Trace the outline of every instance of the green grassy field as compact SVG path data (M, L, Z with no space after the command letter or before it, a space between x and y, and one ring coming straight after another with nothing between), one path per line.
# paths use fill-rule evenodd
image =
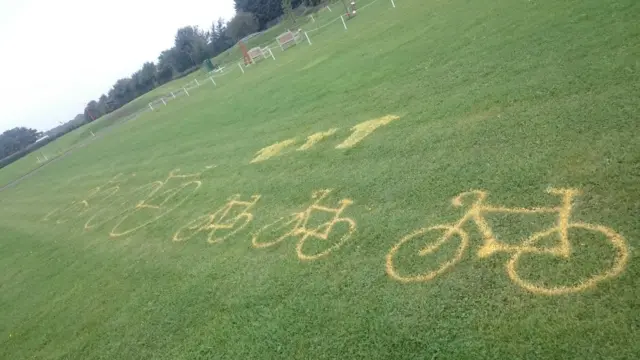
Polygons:
M340 22L311 34L313 43L274 53L277 58L217 79L218 87L204 86L154 112L111 128L110 132L0 194L0 359L636 359L640 354L640 267L637 260L640 235L640 104L640 2L498 0L493 2L398 0L395 10L387 0L380 0L360 11L345 33ZM577 189L580 193L546 193L549 188ZM0 171L0 180L9 171L30 159L26 158ZM458 207L451 200L469 190L484 191L465 195ZM484 205L472 202L486 193Z
M101 132L113 126L129 120L133 117L148 110L149 103L153 103L155 107L161 106L160 99L164 98L168 102L173 100L171 95L173 91L180 97L184 87L193 88L195 79L208 86L210 75L204 68L158 87L114 111L79 129L74 130L71 134L25 157L25 161L8 165L0 174L0 187L4 186L18 180L24 175L42 166L42 160L46 156L48 161L54 159L79 146L91 141L95 134L102 136ZM316 31L319 27L326 26L334 20L336 13L323 8L314 13L315 22L311 22L308 16L298 18L294 28L290 22L283 22L246 41L247 48L259 46L273 48L277 52L279 48L275 39L289 28ZM218 82L221 77L242 72L235 66L242 61L242 53L237 44L212 60L226 70L212 75Z

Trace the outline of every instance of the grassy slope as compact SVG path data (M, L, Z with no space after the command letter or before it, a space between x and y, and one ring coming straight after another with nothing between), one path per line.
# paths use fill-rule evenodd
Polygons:
M44 154L49 158L54 158L66 152L76 146L91 140L90 131L100 134L104 129L125 121L133 114L146 110L149 103L154 102L162 98L171 101L171 92L180 92L184 86L192 86L195 79L207 84L209 75L205 70L201 69L181 78L165 84L135 99L121 108L100 118L96 122L86 125L79 129L45 147L41 151L26 156L23 161L9 165L0 175L0 186L8 184L42 165L37 159ZM255 46L269 46L277 48L275 38L286 30L288 25L284 22L273 27L261 34L247 41L247 45L250 49ZM236 62L242 59L242 54L238 46L235 46L212 60L217 64L228 66L227 73L239 72L235 67ZM312 24L308 18L299 18L296 25L307 30L315 29L334 19L334 13L322 9L315 14L316 22ZM226 75L215 74L216 79Z
M222 77L217 88L203 87L167 107L122 126L1 195L0 302L0 358L89 359L159 358L174 359L246 358L556 358L560 359L633 358L640 352L638 304L640 267L636 260L640 236L638 103L640 72L640 7L632 0L604 4L600 1L497 1L490 4L457 0L445 2L410 0L391 11L383 0L362 11L345 34L338 24L316 33L313 46L292 49L242 75ZM452 221L461 214L449 205L450 198L473 187L489 190L491 202L507 206L552 205L558 199L544 194L546 186L574 186L585 191L575 204L575 220L604 224L622 233L632 248L631 262L621 276L583 293L553 297L530 294L511 282L503 269L508 253L481 260L474 255L481 237L470 225L471 250L453 270L428 283L406 285L393 281L384 272L384 256L401 237L420 227ZM204 185L193 199L161 221L123 238L108 239L113 223L83 234L84 216L59 225L40 221L47 212L80 197L119 172L136 173L124 189L161 179L173 168L195 172L212 163L218 166L202 176ZM327 205L348 197L356 202L344 213L358 223L358 232L342 249L321 261L298 261L293 239L270 249L252 250L248 233L284 215L305 208L313 189L334 188ZM211 246L202 238L174 244L170 236L189 220L218 208L233 194L262 194L249 229L223 243ZM523 273L561 282L604 267L612 253L598 239L584 234L568 267L544 258L532 263ZM307 152L291 152L259 164L248 164L256 151L279 140L305 136L337 126L338 133ZM388 114L400 115L402 120L380 129L351 150L334 150L352 125ZM546 219L495 218L492 223L503 239L521 237L544 228ZM415 271L429 265L407 254L403 270Z
M259 46L262 47L271 47L275 50L277 49L276 38L281 34L291 28L291 24L287 22L283 22L270 28L261 34L246 41L246 45L248 49ZM211 60L217 65L235 66L235 63L242 60L243 55L238 45L234 45L234 46ZM309 18L298 18L296 26L303 27L309 23Z
M71 132L60 138L29 154L17 161L12 163L5 167L0 172L0 187L8 184L12 182L33 170L41 166L41 164L38 160L43 158L43 155L46 155L47 159L53 159L63 154L75 145L87 140L91 136L89 132L90 127L82 127Z

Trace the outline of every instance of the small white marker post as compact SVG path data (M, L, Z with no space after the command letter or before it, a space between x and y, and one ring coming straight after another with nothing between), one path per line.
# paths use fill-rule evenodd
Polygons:
M161 98L161 100L165 106L167 105L165 100L163 99L165 98Z
M90 134L93 136L91 137L95 137L95 135L90 129Z
M214 85L214 86L218 86L217 85L212 76L209 77L209 78Z
M343 16L341 14L341 19L344 27L345 29L346 30L347 30L347 26Z
M172 91L171 93L172 96L175 100L176 96Z
M154 112L154 108L153 108L151 103L148 104L148 105L152 112L153 110Z
M195 82L197 86L200 86L200 84L197 79L194 79Z
M310 46L311 44L312 46L312 43L309 37L307 32L304 33L307 40Z
M271 49L269 48L268 50L273 60L276 60L274 55Z
M239 62L238 65L240 68L243 74L245 73L245 72L241 64Z
M326 8L331 12L333 11L331 9L327 4Z
M315 23L315 19L312 14L310 16L313 23Z
M394 0L391 0L391 1L393 8L397 8L396 7Z
M187 96L190 96L189 92L187 91L186 87L183 87L183 89Z

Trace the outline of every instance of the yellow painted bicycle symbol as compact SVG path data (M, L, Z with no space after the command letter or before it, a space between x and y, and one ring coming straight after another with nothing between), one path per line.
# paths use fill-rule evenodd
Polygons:
M180 206L201 187L202 183L199 179L202 173L181 174L179 168L169 172L165 179L151 182L122 193L120 183L105 190L112 196L117 195L106 204L95 211L87 220L84 225L84 231L90 231L113 221L115 224L109 234L112 237L120 237L134 232L159 220ZM205 171L214 167L208 166Z
M169 173L165 180L151 183L152 190L145 199L136 204L134 208L126 212L123 217L118 220L109 235L112 237L118 237L126 235L157 221L177 208L181 205L201 187L202 183L199 179L202 173L184 174L180 174L180 169L175 169ZM174 186L168 186L166 185L175 179L183 182ZM185 194L182 193L184 189Z
M213 244L222 242L231 237L247 226L252 221L253 215L249 212L256 204L261 196L259 195L253 195L250 201L239 201L240 195L238 193L229 199L228 203L214 213L202 216L192 221L178 230L173 237L173 241L179 242L187 240L200 233L208 233L206 241ZM232 212L234 209L240 209L240 212L231 218ZM222 231L222 236L217 237L216 233Z
M319 204L331 193L331 190L323 190L315 192L312 196L313 202L305 211L294 213L288 217L283 217L261 229L252 236L252 245L257 248L264 248L276 245L289 237L300 237L296 247L298 257L302 260L315 260L326 256L342 247L351 236L356 229L356 224L352 219L340 216L344 211L354 201L347 199L341 200L338 208L330 208ZM314 212L322 212L334 215L332 219L316 227L309 228L308 223ZM347 230L334 244L329 243L330 235L335 226L339 224L346 224ZM258 239L264 236L265 231L273 231L281 235L270 241L262 241ZM306 249L305 244L309 239L313 239L320 240L322 246L317 246L312 250ZM284 230L284 235L280 232Z
M462 228L470 221L476 224L485 242L478 251L479 258L488 257L498 252L505 252L512 255L506 264L506 272L512 281L527 290L537 294L556 295L583 291L605 280L615 277L623 271L628 261L629 253L627 245L623 237L612 229L599 225L571 221L572 199L580 193L574 189L561 189L549 188L548 193L562 197L562 205L555 207L523 208L509 208L486 205L487 192L476 190L463 193L452 199L453 206L463 207L463 200L473 197L473 202L466 214L454 224L438 225L420 229L402 238L390 251L386 257L386 271L389 276L403 283L422 282L431 280L448 270L461 260L469 244L469 236ZM527 279L517 271L525 255L546 255L568 260L572 255L572 248L568 231L573 229L578 229L603 234L615 251L615 259L607 270L596 274L574 284L566 286L547 285L540 281L532 281ZM497 240L484 216L488 214L508 214L527 214L554 213L558 215L556 224L549 229L533 234L518 245L505 244ZM419 257L434 254L446 243L459 236L460 245L453 256L435 265L436 269L412 275L402 274L397 267L397 254L411 242L417 240L424 241L424 235L432 231L444 231L443 235L434 242L425 244L418 253ZM551 247L539 245L543 239L556 236L557 245Z
M65 223L71 219L80 217L84 215L97 205L110 198L118 192L124 174L118 174L106 183L91 190L89 192L83 199L74 201L67 205L55 209L47 214L43 219L43 221L53 221L57 224Z

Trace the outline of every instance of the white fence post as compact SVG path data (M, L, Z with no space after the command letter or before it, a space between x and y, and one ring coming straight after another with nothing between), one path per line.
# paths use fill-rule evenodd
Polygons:
M187 91L186 87L183 87L183 89L187 96L190 96L189 92Z
M344 27L345 29L346 30L347 30L347 26L343 16L341 14L341 19Z
M148 106L150 107L151 111L154 111L154 108L153 108L151 103L149 103Z
M312 20L313 23L315 23L315 19L312 14L310 16Z
M276 60L274 55L270 48L268 49L270 56L271 54L272 59L275 60Z
M194 79L195 82L197 86L200 86L200 84L197 79Z
M394 0L391 0L391 1L393 8L397 8L396 7Z
M172 96L175 100L176 96L172 91L171 93Z
M238 63L238 65L240 68L243 74L245 73L245 71L242 66L241 63Z
M161 100L165 106L167 105L165 100L163 99L165 98L161 98Z
M307 32L304 33L307 40L310 46L311 44L312 46L312 43L309 37Z
M332 11L331 9L328 4L326 7L331 13Z
M214 85L217 86L217 85L212 76L210 77L209 78Z

